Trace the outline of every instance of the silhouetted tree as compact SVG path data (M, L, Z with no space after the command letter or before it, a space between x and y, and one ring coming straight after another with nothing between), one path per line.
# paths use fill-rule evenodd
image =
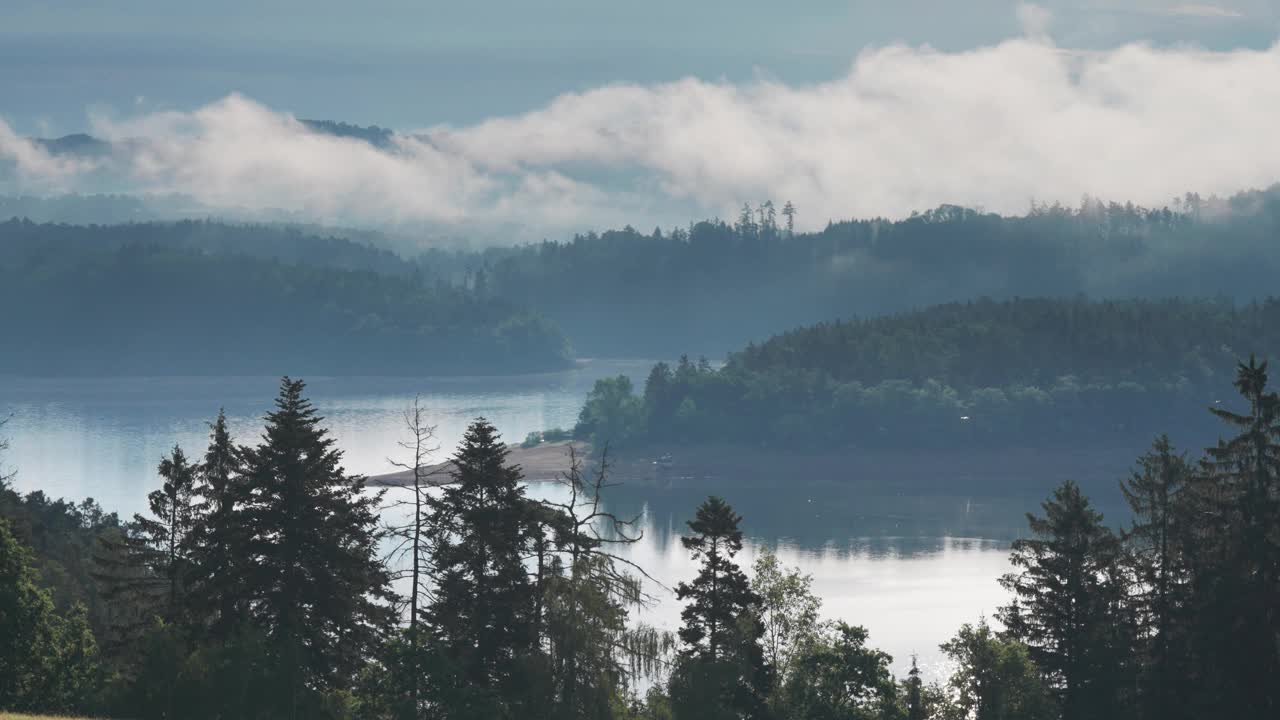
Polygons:
M1242 717L1274 715L1280 711L1280 688L1275 680L1280 676L1280 396L1267 390L1267 363L1251 358L1238 366L1235 386L1250 407L1244 414L1218 407L1210 410L1239 434L1208 449L1207 478L1198 499L1196 550L1199 555L1197 615L1212 622L1197 633L1204 655L1199 661L1216 670L1217 681L1206 678L1206 685L1217 686L1214 694L1232 704L1230 712Z
M237 630L244 619L244 604L241 599L241 589L235 584L240 571L236 566L244 560L236 556L236 552L246 547L244 535L249 529L240 525L236 516L236 502L242 491L243 471L240 455L228 428L225 414L221 409L210 428L209 443L199 469L195 491L197 496L194 557L191 570L189 602L213 639L226 639Z
M274 410L266 415L266 427L259 446L243 449L244 481L233 519L247 530L237 554L245 561L235 566L251 622L266 632L271 666L266 671L280 682L276 712L284 718L313 717L322 712L319 693L348 687L390 614L386 604L388 575L377 555L377 496L366 494L364 478L346 474L341 465L342 456L311 403L303 397L304 382L283 378Z
M1123 535L1126 563L1131 567L1135 581L1129 600L1138 623L1142 657L1142 671L1140 679L1141 709L1145 717L1173 719L1186 716L1191 707L1185 702L1188 673L1186 640L1188 599L1190 587L1189 569L1181 551L1180 536L1189 506L1186 494L1193 472L1184 455L1175 454L1167 436L1160 436L1150 451L1139 458L1139 468L1120 486L1134 517L1131 526Z
M677 598L685 603L679 636L683 644L679 661L671 680L672 704L677 718L714 717L759 718L767 716L766 698L772 682L760 643L762 628L760 620L761 600L751 588L747 578L734 560L742 545L741 519L722 498L711 496L700 505L693 520L687 522L691 534L681 537L681 544L702 564L694 581L677 585Z
M1043 505L1044 517L1027 514L1032 536L1014 541L1010 562L1019 570L1003 577L1000 583L1013 593L1018 603L1002 609L1000 617L1011 635L1026 644L1035 663L1058 698L1064 720L1121 716L1126 660L1133 652L1120 629L1127 626L1117 609L1123 589L1115 575L1119 559L1119 543L1075 483L1069 481L1058 487Z
M433 712L444 718L477 718L519 717L546 709L534 701L536 636L534 611L536 590L523 563L536 526L522 486L520 468L507 462L508 452L495 427L480 417L469 426L453 458L452 481L431 498L429 527L436 587L430 604L424 610L424 621L435 657L429 681Z

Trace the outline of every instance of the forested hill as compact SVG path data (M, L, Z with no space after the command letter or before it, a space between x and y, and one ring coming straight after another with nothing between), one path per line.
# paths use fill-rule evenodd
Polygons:
M15 217L0 223L0 261L10 263L56 249L59 253L76 255L117 249L132 245L209 255L241 255L293 264L400 275L413 275L418 266L388 249L366 242L358 242L331 233L309 232L294 226L229 223L205 220L186 220L171 222L138 222L104 225L95 224L81 225L54 223L38 223Z
M553 317L587 354L694 353L717 357L754 339L823 320L884 314L983 296L1002 298L1039 296L1112 298L1222 295L1243 303L1275 292L1280 264L1280 187L1214 201L1191 195L1167 207L1149 208L1087 200L1078 207L1036 206L1025 216L1005 217L947 205L903 220L866 219L832 223L817 233L790 232L781 210L770 204L746 209L734 222L708 221L669 231L640 232L631 228L511 249L492 249L483 256L492 291Z
M748 373L816 371L838 382L880 383L887 380L936 381L964 389L1016 384L1043 385L1069 375L1086 382L1186 382L1198 386L1219 384L1232 375L1235 360L1251 351L1280 351L1280 301L1268 300L1239 307L1225 301L1171 300L1090 301L1080 298L1065 301L1039 298L995 301L989 299L940 305L918 311L868 319L822 323L786 332L732 355L728 363Z
M429 282L393 255L332 238L299 238L285 231L200 224L80 228L12 222L0 227L0 373L247 374L288 372L318 374L390 374L531 372L562 368L570 362L566 340L553 325L502 300L466 287Z
M1225 297L1242 304L1274 293L1280 266L1280 188L1217 199L1183 198L1167 207L1147 208L1088 199L1075 208L1036 205L1028 214L1011 218L948 205L901 220L867 219L835 222L816 232L792 231L785 209L767 203L744 210L734 222L715 220L645 233L629 227L557 241L476 250L435 245L419 237L359 236L316 229L186 222L74 228L10 223L0 230L7 240L30 233L75 244L146 242L198 252L231 252L289 263L420 276L427 285L463 287L543 315L563 330L581 355L647 357L704 354L712 358L789 328L851 317L869 317L980 297ZM91 209L129 199L104 196L41 204L42 217L56 216L65 203L79 214L119 214ZM481 232L478 225L455 229L462 237ZM334 132L378 132L337 126ZM11 208L30 208L25 198Z
M625 377L600 382L586 400L576 431L580 437L622 445L723 442L782 448L913 447L990 445L1142 447L1162 429L1177 435L1209 432L1215 421L1206 409L1231 393L1236 362L1255 352L1260 359L1280 357L1280 302L1273 300L1236 307L1225 301L1176 300L1095 302L1077 298L968 302L869 320L822 324L788 332L734 354L721 369L704 361L655 366L640 392Z

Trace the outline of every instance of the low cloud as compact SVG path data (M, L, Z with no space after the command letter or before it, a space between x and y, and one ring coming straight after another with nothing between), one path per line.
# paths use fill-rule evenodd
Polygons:
M1274 119L1280 116L1280 47L1220 53L1130 45L1103 52L1077 53L1056 46L1044 35L1049 16L1028 5L1022 15L1028 36L962 53L896 45L861 52L843 77L824 83L789 85L763 78L742 85L689 78L657 85L618 84L562 96L534 111L463 126L436 126L397 135L390 150L314 132L289 115L236 94L191 112L146 113L121 120L93 117L92 132L117 143L108 168L133 190L184 193L211 207L286 210L319 220L366 224L429 223L462 232L489 227L522 228L528 238L629 222L642 227L686 221L690 213L732 217L743 202L792 200L800 208L799 225L817 228L833 217L902 215L948 202L1010 213L1025 211L1031 199L1073 203L1085 194L1157 205L1187 191L1223 194L1280 180L1280 144L1274 142ZM0 123L0 156L29 187L70 189L103 167L50 154Z
M7 165L13 168L16 180L22 187L36 191L53 192L63 192L76 188L77 179L90 172L96 167L97 163L89 159L54 155L41 145L18 135L4 121L0 119L0 169Z

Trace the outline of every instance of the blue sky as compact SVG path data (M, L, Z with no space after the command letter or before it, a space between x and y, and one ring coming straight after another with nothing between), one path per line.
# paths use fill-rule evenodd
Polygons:
M1006 0L811 0L795 2L736 0L617 2L605 0L470 0L466 2L310 0L228 0L200 3L165 0L5 0L0 35L0 115L21 133L58 134L84 129L87 108L126 114L140 110L191 109L236 91L297 115L399 127L470 122L538 107L560 94L618 82L657 83L685 77L742 82L761 75L792 83L813 83L841 76L862 48L901 43L958 51L991 44L1020 33L1019 3ZM1101 49L1141 40L1164 46L1191 45L1220 50L1269 47L1280 34L1280 4L1270 0L1219 0L1199 4L1164 0L1045 0L1054 41L1063 47Z

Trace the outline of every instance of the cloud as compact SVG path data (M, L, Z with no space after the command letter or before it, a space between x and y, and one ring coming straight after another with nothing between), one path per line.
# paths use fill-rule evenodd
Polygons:
M17 134L0 118L0 169L9 164L20 183L29 188L46 191L65 191L74 187L77 178L91 172L97 164L90 159L74 157L56 156L40 145Z
M92 131L117 142L111 170L139 190L185 193L212 207L262 209L281 208L324 221L367 224L430 223L468 234L492 227L520 228L531 238L591 227L679 223L694 214L732 217L743 202L792 200L800 209L798 225L818 228L832 218L903 215L944 203L978 206L998 212L1024 212L1031 198L1075 202L1083 193L1156 205L1187 191L1223 194L1280 180L1280 145L1274 142L1274 119L1280 116L1280 45L1264 51L1211 52L1132 45L1080 54L1056 47L1040 32L963 53L895 45L863 51L843 76L822 84L790 85L764 78L740 84L691 78L655 85L618 84L561 96L534 111L461 126L435 126L397 136L391 150L313 132L289 115L235 94L192 112L143 113L119 121L95 116ZM0 124L0 159L14 161L27 181L73 185L93 170L49 155ZM1029 9L1029 29L1043 28L1047 18Z

